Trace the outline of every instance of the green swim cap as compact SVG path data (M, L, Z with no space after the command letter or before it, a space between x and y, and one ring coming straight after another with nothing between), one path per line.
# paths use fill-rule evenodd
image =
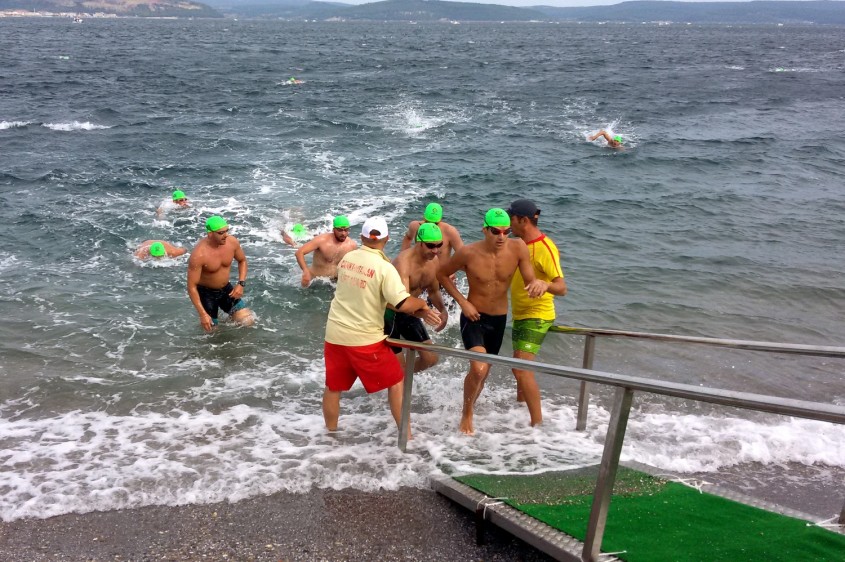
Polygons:
M417 232L416 240L420 242L437 242L442 241L442 232L438 225L428 222L420 225L420 226Z
M620 135L615 135L613 138L613 140L619 143L622 143L622 136Z
M333 223L333 228L350 228L350 221L345 215L339 215L334 218Z
M206 230L209 232L215 232L222 229L227 227L228 223L221 217L215 215L206 220Z
M177 190L173 192L172 196L172 200L176 201L177 200L181 199L185 199L186 197L184 192L180 190Z
M424 217L425 221L433 223L439 223L442 219L442 207L437 203L429 203L424 212Z
M306 230L303 224L295 224L292 228L293 233L298 235L305 234Z
M510 227L511 222L508 213L500 208L492 208L485 214L484 227Z
M149 248L149 252L151 256L156 257L162 257L166 255L165 246L160 242L156 242L151 244Z

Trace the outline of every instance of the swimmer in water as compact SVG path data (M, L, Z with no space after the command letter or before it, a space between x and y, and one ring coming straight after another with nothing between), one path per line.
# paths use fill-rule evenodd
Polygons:
M162 216L167 210L179 208L188 208L190 205L188 200L184 192L180 190L175 190L172 194L172 203L166 202L156 209L156 213L157 217Z
M157 258L161 258L166 257L171 258L180 256L186 254L188 249L175 246L163 240L147 240L139 245L134 254L138 259Z
M615 135L611 136L609 133L602 129L597 133L588 137L588 140L592 142L593 141L600 137L604 137L607 142L607 146L610 148L619 149L623 149L623 139L621 135Z
M298 223L292 226L290 233L286 230L282 230L282 236L285 243L294 248L298 248L300 243L309 239L309 235L304 225Z
M334 218L332 232L319 235L307 242L296 251L295 257L302 271L301 286L308 287L314 277L322 277L337 278L337 266L341 259L349 252L357 248L357 243L349 237L350 221L346 216L340 215ZM310 268L304 257L311 252L315 253Z

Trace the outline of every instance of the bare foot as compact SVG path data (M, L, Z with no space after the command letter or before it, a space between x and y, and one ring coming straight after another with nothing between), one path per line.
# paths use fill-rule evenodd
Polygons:
M460 425L460 429L461 433L468 435L474 435L474 430L472 421L472 417L462 416Z

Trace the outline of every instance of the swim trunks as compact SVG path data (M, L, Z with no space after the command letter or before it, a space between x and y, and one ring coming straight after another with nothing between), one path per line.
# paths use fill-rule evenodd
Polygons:
M424 342L430 340L422 320L411 315L386 309L384 317L384 332L388 337L396 339L403 339L415 342ZM401 353L404 348L391 346L391 348L395 354Z
M493 354L498 354L502 343L506 325L507 315L489 315L481 312L479 321L472 322L461 313L460 318L461 333L464 346L467 349L480 346L485 348L486 353Z
M244 299L234 299L228 295L235 288L229 282L226 286L220 289L214 289L198 285L197 288L203 309L210 315L214 323L217 324L218 313L218 309L222 309L227 314L231 315L234 312L246 308L246 304Z
M333 392L349 391L356 379L360 379L366 391L372 393L388 388L403 380L404 376L400 363L386 342L383 340L372 344L361 346L345 346L324 342L324 354L326 370L326 387Z
M548 331L555 321L551 320L545 320L532 318L513 321L512 336L513 351L517 350L527 352L535 355L538 353Z

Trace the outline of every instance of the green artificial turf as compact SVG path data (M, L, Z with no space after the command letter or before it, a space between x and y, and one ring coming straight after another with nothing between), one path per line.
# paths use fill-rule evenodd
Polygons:
M845 536L814 526L808 526L806 522L698 491L678 483L668 482L637 471L619 468L602 545L604 552L624 552L616 556L629 562L712 561L780 561L845 562ZM596 468L536 475L467 475L455 479L492 497L507 498L506 502L521 511L580 540L584 541L592 500Z

